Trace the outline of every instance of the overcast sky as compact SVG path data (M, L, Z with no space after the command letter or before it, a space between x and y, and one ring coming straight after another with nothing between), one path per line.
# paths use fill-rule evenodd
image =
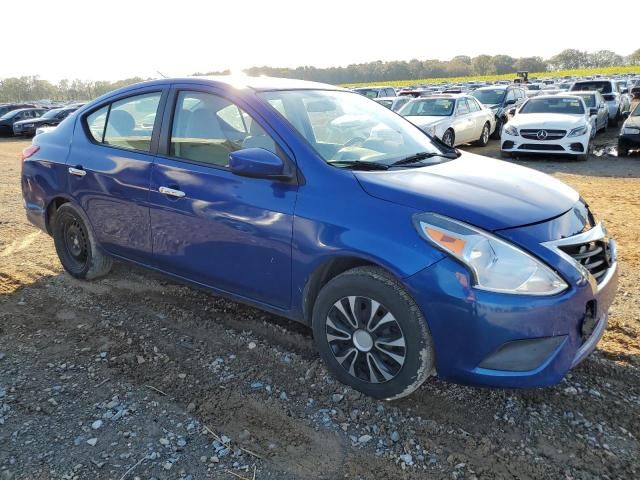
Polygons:
M163 0L3 0L1 8L3 46L0 55L0 77L35 75L53 81L70 78L115 80L133 76L158 77L157 70L170 77L224 69L238 70L252 66L296 67L301 65L336 66L377 60L448 59L456 55L505 54L517 57L538 55L547 58L567 47L590 51L609 49L625 56L640 47L636 28L620 28L619 19L629 15L637 0L612 1L605 17L599 17L596 9L572 6L574 2L559 0L514 1L422 0L383 1L321 0L282 1L278 0L167 1Z

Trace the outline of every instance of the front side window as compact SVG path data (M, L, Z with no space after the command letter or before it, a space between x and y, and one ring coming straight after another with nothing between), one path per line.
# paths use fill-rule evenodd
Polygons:
M105 144L127 149L149 152L155 116L160 102L161 92L156 92L127 98L113 103L108 114L106 129L103 142Z
M457 115L462 115L470 113L469 107L468 107L466 99L462 98L458 100L458 104L456 112L457 112Z
M424 152L436 155L443 153L421 130L381 105L353 92L325 90L290 90L261 92L257 94L264 99L277 111L283 112L283 116L291 125L327 163L331 163L340 168L348 168L356 162L388 164L411 155ZM435 157L433 163L443 162L443 157ZM403 109L410 106L415 102L410 102ZM451 99L441 99L451 103Z
M230 152L245 148L262 148L277 154L276 143L256 121L247 113L236 105L222 97L212 94L200 92L181 91L178 96L173 121L170 148L170 156L201 163L224 167L228 166Z

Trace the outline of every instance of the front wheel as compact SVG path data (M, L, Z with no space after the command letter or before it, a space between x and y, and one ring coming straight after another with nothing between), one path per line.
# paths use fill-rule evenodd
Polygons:
M501 137L505 122L504 123L504 119L500 118L499 117L496 121L496 126L491 138L496 139L500 139Z
M629 154L629 150L626 148L622 147L618 147L617 152L617 156L620 157L624 157L628 155Z
M452 147L454 146L455 137L454 132L450 129L448 129L443 135L442 140L447 146Z
M320 292L313 308L313 326L314 340L324 362L335 377L340 381L367 395L380 399L396 399L408 395L418 388L434 370L434 351L428 326L419 308L397 280L379 267L360 267L348 271L332 279Z
M91 231L88 227L83 214L72 204L66 203L59 207L54 216L52 230L56 251L61 262L66 271L76 278L88 280L102 276L108 273L112 265L111 258L104 254L96 242Z

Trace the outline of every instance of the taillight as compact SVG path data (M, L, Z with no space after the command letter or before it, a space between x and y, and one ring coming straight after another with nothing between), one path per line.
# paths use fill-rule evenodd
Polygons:
M32 145L22 150L21 157L21 161L24 161L32 156L39 151L40 147L35 145Z

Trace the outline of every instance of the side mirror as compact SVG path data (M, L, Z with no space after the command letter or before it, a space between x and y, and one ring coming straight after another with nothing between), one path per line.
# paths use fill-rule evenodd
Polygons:
M229 164L231 172L239 176L255 178L284 179L289 179L292 175L285 173L285 165L282 159L272 152L262 148L246 148L229 153Z
M590 108L589 110L590 116L596 116L598 113L598 109L596 108Z
M516 101L515 99L510 99L505 101L505 106L512 105L513 105L517 102Z
M516 114L516 108L511 108L508 112L509 115L515 116Z
M622 112L622 116L625 120L626 119L629 117L630 113L630 111L626 111Z

